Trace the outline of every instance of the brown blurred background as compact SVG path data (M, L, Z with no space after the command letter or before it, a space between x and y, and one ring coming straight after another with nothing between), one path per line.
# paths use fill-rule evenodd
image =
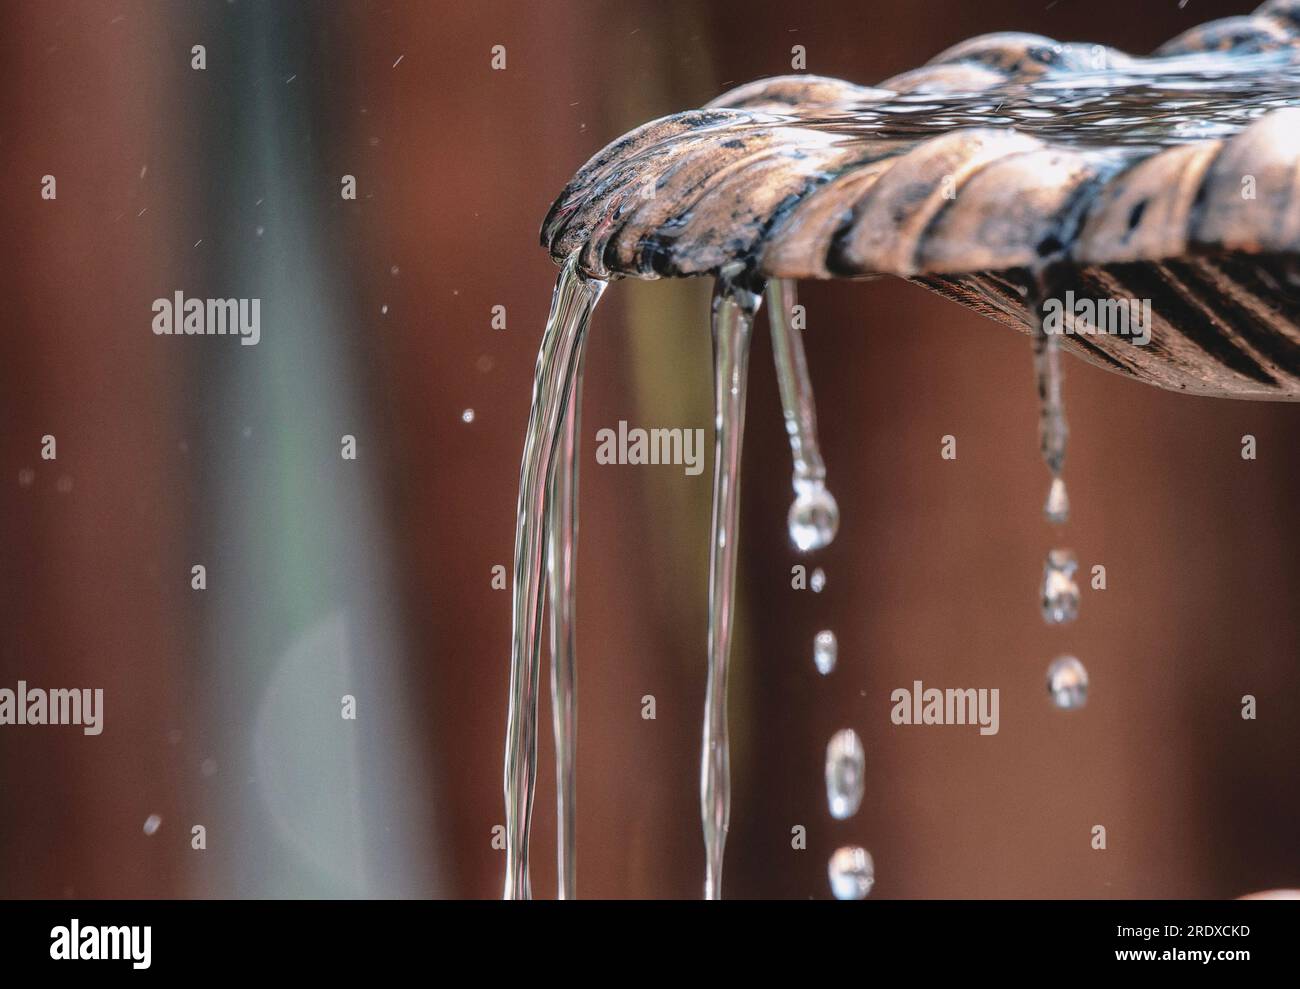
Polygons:
M590 153L643 120L701 104L735 83L789 71L792 44L806 46L809 71L870 83L915 65L968 35L1010 28L1146 51L1193 23L1249 10L1251 0L983 0L833 2L111 3L4 3L0 31L0 228L5 331L0 339L0 589L0 686L104 687L107 728L0 727L0 896L499 896L504 864L491 832L503 819L501 780L509 649L509 592L491 588L492 568L512 559L516 486L535 355L555 273L536 236L549 201ZM844 517L837 543L808 562L828 572L824 594L790 590L790 464L764 322L755 338L746 449L732 720L734 802L723 892L730 897L827 897L825 861L838 844L863 843L877 859L876 897L1222 897L1300 883L1298 408L1179 397L1067 362L1072 520L1061 535L1044 524L1028 340L902 282L801 285L829 476ZM594 430L613 425L711 426L706 283L615 284L596 313L586 374L579 594L578 889L586 897L698 897L702 883L697 751L703 698L709 470L595 465ZM153 336L150 303L179 289L191 296L262 298L262 343ZM918 678L930 686L1000 688L1001 732L891 726L889 692ZM1046 629L1035 600L1045 552L1059 540L1108 570L1108 590L1086 589L1076 625ZM829 819L821 776L825 741L840 727L855 727L867 748L867 799L850 822ZM545 730L532 860L537 895L554 892L552 748ZM1093 676L1089 706L1071 714L1047 704L1044 669L1060 651L1077 653ZM825 679L812 666L812 636L822 627L839 634L840 668ZM958 461L940 460L942 435L958 437ZM357 721L339 718L341 695L357 696ZM358 460L340 459L341 435L357 436ZM42 175L56 175L58 200L40 199ZM1258 437L1258 460L1241 460L1244 433ZM1092 825L1107 827L1108 850L1090 849ZM190 589L193 564L207 566L207 590ZM1240 718L1245 693L1258 697L1258 720ZM57 461L40 459L43 435L57 437ZM657 720L641 720L642 695L656 695ZM357 177L357 201L339 197L344 174ZM807 851L790 849L796 824L808 828ZM489 68L495 44L506 45L507 69ZM205 45L207 69L191 69L192 45ZM191 849L193 825L207 828L207 850ZM507 330L490 328L495 305L507 307Z

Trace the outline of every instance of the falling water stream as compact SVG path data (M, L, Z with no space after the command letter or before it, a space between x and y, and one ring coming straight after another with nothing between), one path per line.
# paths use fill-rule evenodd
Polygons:
M1050 283L1040 271L1036 277L1029 308L1035 319L1033 338L1035 372L1039 402L1039 434L1041 455L1051 474L1051 481L1044 509L1046 520L1059 527L1069 519L1069 497L1062 474L1069 433L1063 406L1059 334L1045 332L1042 316L1044 302L1051 297ZM1073 575L1078 566L1075 554L1067 549L1056 548L1049 551L1044 569L1041 608L1043 619L1049 625L1065 624L1076 620L1079 604L1079 591ZM1087 672L1074 656L1060 656L1049 665L1047 677L1048 693L1057 707L1080 708L1087 700Z
M578 528L577 498L579 466L578 454L583 372L585 353L580 342L571 396L560 429L558 454L550 483L551 499L549 508L547 566L550 601L551 683L556 776L558 898L573 899L576 891L576 779L575 775L576 685L575 569Z
M1209 52L1143 61L1098 47L1059 46L1052 52L1055 68L972 93L937 94L929 91L865 96L859 104L788 109L788 119L799 127L892 154L936 135L970 127L1010 127L1041 140L1105 153L1107 167L1119 168L1160 148L1232 137L1270 111L1299 105L1300 60L1294 50ZM513 580L511 671L505 765L507 898L529 898L528 842L536 779L540 641L549 587L551 678L557 783L558 895L576 896L574 743L577 706L574 619L581 376L588 321L607 283L582 274L576 252L562 266L539 353L520 478ZM705 897L720 898L730 807L727 687L734 618L740 483L748 356L753 319L766 293L776 369L792 458L794 499L787 517L790 540L801 553L822 550L834 540L840 519L818 443L815 407L802 338L803 316L791 279L762 282L748 260L723 266L713 296L715 452L708 591L707 683L702 734L700 801L706 859ZM1043 329L1043 304L1051 291L1049 258L1036 267L1029 292L1040 448L1051 478L1043 516L1056 527L1068 522L1071 503L1062 474L1069 432L1062 400L1060 337ZM830 738L825 776L831 815L840 821L853 815L862 799L865 754L857 734L847 728ZM1069 549L1050 549L1041 586L1041 614L1052 627L1072 622L1078 614L1077 558ZM873 858L858 845L839 847L827 864L832 893L840 899L861 899L875 883ZM1076 657L1062 654L1048 667L1048 690L1054 704L1067 709L1085 705L1089 674ZM814 636L813 665L825 677L835 670L839 648L834 632L824 628ZM730 125L737 134L772 127L773 113ZM577 201L564 200L552 211L560 232L572 220ZM815 566L807 585L816 593L826 587L826 572ZM607 203L621 172L615 168L603 181L609 186L594 199ZM689 217L687 212L662 227L674 238ZM578 239L587 251L600 240L590 229Z
M575 518L577 425L576 389L590 316L606 284L580 274L575 256L564 265L556 286L535 369L534 390L525 441L518 500L512 598L512 649L505 765L507 863L504 896L508 899L530 899L528 843L536 777L538 692L545 567L548 548L547 530L556 519L570 546L552 572L551 590L560 599L553 612L559 618L552 643L568 658L555 664L555 699L557 703L557 761L561 769L561 819L572 812L572 763L573 572L572 539L576 532ZM561 825L560 838L562 852L561 891L572 894L572 834ZM557 460L566 462L556 491Z
M1068 496L1061 474L1065 458L1068 432L1061 395L1062 376L1061 372L1059 338L1058 334L1045 332L1042 327L1041 297L1032 308L1039 315L1034 335L1034 360L1039 402L1039 434L1041 455L1051 474L1052 479L1044 515L1054 523L1062 523L1068 519Z
M506 899L529 899L528 843L536 780L538 695L544 598L549 590L552 711L556 758L558 895L562 900L576 896L574 744L577 708L574 616L581 383L587 326L607 283L581 274L576 253L565 263L558 278L538 357L520 480L514 565L512 652L505 767L506 825ZM802 552L821 550L834 539L840 521L837 503L826 487L826 470L817 439L816 414L793 281L779 279L765 285L750 269L738 264L726 267L717 279L712 306L714 373L715 451L709 568L707 677L700 774L701 819L706 855L705 899L721 898L723 860L730 819L730 760L727 715L727 689L734 616L741 459L751 327L766 290L775 362L792 457L794 498L787 520L791 542ZM1042 330L1041 320L1033 335L1041 453L1053 477L1044 515L1058 525L1068 518L1068 498L1061 475L1068 433L1062 405L1059 338ZM836 820L853 816L862 800L866 756L856 732L844 728L828 743L825 769L829 809ZM1076 559L1068 550L1051 550L1044 572L1042 609L1048 624L1068 622L1077 615ZM874 864L865 849L852 845L838 848L827 866L833 894L842 899L862 898L874 884ZM1076 658L1060 657L1049 671L1049 689L1058 707L1080 707L1086 698L1087 674ZM825 676L834 670L838 648L834 632L823 629L814 639L814 665ZM824 572L815 569L812 589L824 587ZM1045 291L1041 282L1033 311L1040 311Z
M743 441L749 349L753 317L762 303L762 285L753 283L743 270L730 270L719 276L712 302L712 329L714 360L715 453L709 575L708 665L701 764L701 814L706 855L705 899L721 898L722 865L730 814L730 760L727 718L727 689L734 610L734 594L740 490L740 461Z

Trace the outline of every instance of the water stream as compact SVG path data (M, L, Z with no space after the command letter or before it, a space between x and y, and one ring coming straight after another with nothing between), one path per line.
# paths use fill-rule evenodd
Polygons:
M753 283L744 270L733 270L718 277L712 304L712 327L714 362L715 452L709 574L708 666L701 760L701 815L706 855L705 899L720 899L724 850L730 818L730 758L727 719L727 689L734 614L734 596L740 492L740 464L743 441L749 351L753 318L762 303L762 285Z
M569 899L576 895L576 790L575 761L576 715L576 679L575 572L578 530L577 494L578 490L582 379L586 351L580 347L571 396L560 428L559 447L550 484L551 497L548 520L548 549L547 564L550 604L551 681L553 726L556 772L558 898Z
M1038 316L1033 337L1035 373L1039 400L1039 435L1041 455L1051 474L1051 484L1044 512L1049 521L1059 524L1068 519L1068 495L1061 475L1065 459L1068 433L1061 393L1062 383L1059 334L1045 332L1042 328L1041 305L1047 290L1041 290L1032 308Z
M833 138L838 148L884 155L901 153L922 140L968 127L1005 127L1083 152L1112 172L1161 148L1231 137L1269 111L1300 105L1300 50L1208 52L1141 60L1097 46L1065 45L1031 53L1042 69L975 92L936 93L927 89L891 94L864 89L861 101L771 109L728 125L734 136L786 123ZM581 274L576 252L562 265L538 358L520 479L513 584L511 677L505 763L507 898L529 898L528 840L536 781L538 685L544 598L549 587L551 685L556 752L558 896L576 896L574 744L576 717L574 602L581 379L586 328L606 283ZM733 633L747 368L753 319L766 293L778 383L792 457L794 498L787 520L790 539L799 552L816 552L833 542L840 522L838 506L828 490L794 281L779 278L766 284L753 273L752 258L726 265L717 279L712 308L714 367L715 453L708 586L707 684L702 731L700 806L706 857L705 898L719 899L731 807L727 691ZM1071 501L1062 475L1069 432L1062 399L1060 337L1044 330L1042 306L1050 291L1048 260L1035 271L1027 302L1036 322L1032 338L1040 452L1051 476L1043 516L1056 527L1069 521ZM842 821L855 813L862 797L865 756L858 736L848 728L833 736L827 750L826 777L831 816ZM1078 614L1077 558L1069 549L1050 549L1041 584L1041 615L1053 627L1071 623ZM861 899L875 884L871 855L858 845L844 845L827 864L832 893L840 899ZM1074 656L1061 655L1048 667L1048 690L1054 704L1067 710L1086 704L1088 673ZM592 250L600 238L586 225L565 229L583 199L576 190L547 218L553 252ZM622 172L610 162L586 175L602 189L579 189L609 208ZM835 669L839 642L825 627L814 635L814 668L825 677ZM675 240L691 219L689 209L661 225ZM824 569L814 567L808 585L815 594L827 586ZM648 163L633 156L628 171Z
M528 843L536 777L537 747L537 717L541 630L546 583L543 572L548 552L547 530L552 519L571 526L575 517L577 424L576 389L590 316L606 285L580 274L575 256L564 265L558 278L535 369L534 390L525 441L518 500L512 598L512 647L505 763L506 837L507 862L504 895L507 899L530 899ZM560 619L554 641L558 652L567 651L567 667L572 670L572 539L577 526L568 529L570 544L551 584L563 600L555 610ZM556 705L567 703L567 711L557 707L557 722L565 739L557 742L557 759L572 758L572 677L561 673L556 663ZM568 460L559 492L554 490L556 461ZM572 781L571 773L561 781L561 795ZM571 814L573 793L569 790L566 807ZM561 846L567 840L561 827ZM561 889L566 884L562 867Z
M588 325L607 283L581 274L575 253L560 271L538 357L520 480L513 582L513 632L505 768L507 866L504 896L513 899L530 898L529 837L536 779L540 647L545 597L549 588L552 710L556 760L558 897L576 896L574 739L576 726L575 571L582 370ZM802 339L802 321L792 281L778 280L766 285L746 267L732 264L717 278L712 305L714 375L715 451L709 564L707 678L701 746L700 807L706 858L705 899L721 899L724 852L730 821L730 758L727 716L727 691L734 622L740 488L749 353L753 321L766 292L776 368L792 457L795 498L788 516L789 537L801 552L822 549L832 541L840 524L838 506L826 486L826 469L818 444L815 405ZM1062 472L1068 433L1062 401L1059 338L1043 331L1040 321L1033 336L1041 453L1053 479L1044 513L1051 522L1063 523L1069 513ZM854 815L862 799L865 754L856 733L847 728L834 736L827 748L826 779L831 815L840 821ZM1078 606L1074 555L1053 549L1044 572L1043 613L1049 624L1073 620ZM833 893L842 899L866 896L875 880L870 855L858 846L843 846L827 865ZM1086 673L1073 657L1053 664L1048 686L1058 707L1080 707L1086 697ZM834 670L837 648L834 632L823 630L815 637L814 663L823 676ZM1047 290L1041 280L1031 308L1039 312ZM826 579L818 567L812 589L820 590Z
M1059 334L1046 332L1043 327L1043 303L1052 296L1051 284L1044 272L1038 272L1030 296L1030 311L1035 319L1033 338L1034 365L1039 403L1039 434L1041 455L1051 474L1049 490L1043 511L1048 522L1058 526L1065 524L1069 517L1069 496L1062 475L1069 433L1063 406ZM1075 554L1068 549L1056 548L1049 551L1044 569L1041 599L1041 615L1048 625L1060 625L1074 621L1078 615L1079 591L1073 575L1078 566ZM1084 706L1087 694L1087 672L1074 656L1060 656L1048 665L1047 691L1057 707L1069 709Z

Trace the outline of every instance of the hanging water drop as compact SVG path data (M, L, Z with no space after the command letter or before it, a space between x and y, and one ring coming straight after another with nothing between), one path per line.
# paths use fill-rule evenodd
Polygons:
M874 863L870 854L863 848L856 846L845 846L837 850L832 856L828 865L828 874L833 895L839 900L859 900L865 898L870 892L874 884Z
M1048 691L1056 707L1063 709L1076 709L1086 705L1089 681L1087 671L1079 660L1072 656L1062 656L1053 662L1048 669L1047 678Z
M1048 522L1055 524L1062 524L1069 520L1069 499L1065 481L1060 477L1054 477L1051 483L1048 496L1044 506L1044 515Z
M794 280L773 280L767 287L769 310L768 315L779 387L793 462L793 485L796 495L788 514L789 535L795 546L803 552L824 548L834 540L839 524L838 505L825 486L826 470L819 446L814 396L802 339L802 331L791 317L796 301Z
M836 501L821 481L796 482L795 486L798 493L788 513L788 529L791 540L798 549L805 552L825 547L833 540L838 528L839 514Z
M1049 553L1045 563L1042 590L1042 612L1044 621L1050 624L1061 624L1077 619L1079 601L1079 589L1073 575L1077 569L1077 560L1073 552L1063 549L1053 549Z
M814 646L814 658L815 666L822 675L828 675L836 668L838 649L837 637L832 630L824 630L815 635Z
M827 582L827 578L823 569L819 567L814 570L810 578L810 587L815 593L819 593L823 591Z
M853 816L859 808L864 791L865 755L861 741L853 729L843 729L835 734L828 744L826 753L825 776L828 804L831 815L839 821Z

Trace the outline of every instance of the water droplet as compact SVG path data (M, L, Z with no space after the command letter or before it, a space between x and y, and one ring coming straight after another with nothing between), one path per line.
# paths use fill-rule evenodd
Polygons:
M1079 598L1079 588L1073 576L1077 568L1077 561L1073 552L1063 549L1054 549L1049 552L1045 565L1042 588L1042 612L1044 621L1050 624L1060 624L1075 620L1078 614Z
M146 836L153 836L159 829L162 822L160 815L156 814L152 814L148 816L143 825L143 831Z
M389 308L387 304L381 305L381 314L387 315Z
M823 548L832 542L838 529L839 519L838 507L834 498L821 482L811 482L804 486L792 504L788 516L788 527L791 540L798 549L805 552Z
M1064 709L1076 709L1085 705L1088 691L1088 674L1082 663L1074 656L1061 656L1049 666L1047 677L1047 686L1053 702L1058 707Z
M838 645L835 633L829 630L823 630L816 635L814 645L814 661L817 669L823 675L828 675L835 669L837 661Z
M769 323L784 418L792 454L793 482L797 498L789 510L788 525L791 540L802 552L826 547L834 538L839 525L839 513L835 500L825 489L826 471L818 440L815 401L804 348L802 319L793 318L803 309L797 305L795 281L779 278L768 283Z
M810 578L810 587L815 593L819 593L825 588L827 581L826 575L823 569L819 567L814 570Z
M863 798L865 767L865 754L860 739L852 729L843 729L835 734L828 744L826 753L825 776L828 803L831 815L838 820L844 820L855 814Z
M845 846L837 850L830 859L828 866L828 874L833 895L839 900L859 900L865 898L870 892L874 884L874 864L870 853L858 846Z
M462 412L461 417L462 421L466 423L472 423L475 418L475 411L471 408L467 408Z
M25 488L30 487L34 484L35 478L35 471L30 468L24 468L19 471L18 478L19 486Z
M1044 506L1044 513L1046 520L1054 524L1061 524L1067 522L1069 515L1069 498L1064 480L1060 477L1055 477L1052 481L1047 499Z

